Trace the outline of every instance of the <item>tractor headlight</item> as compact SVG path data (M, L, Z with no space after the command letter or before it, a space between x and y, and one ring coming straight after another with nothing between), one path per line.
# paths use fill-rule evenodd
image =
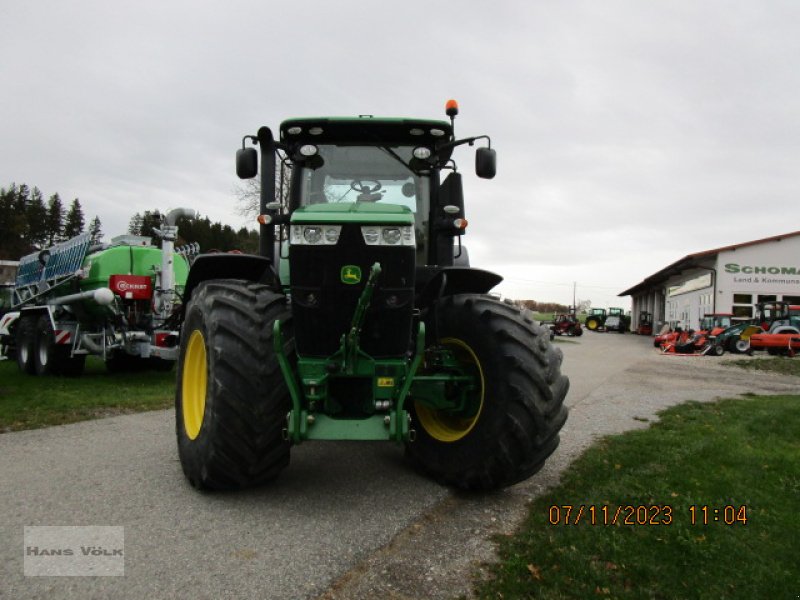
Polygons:
M367 245L398 246L416 246L414 227L410 225L407 226L362 226L362 235Z
M362 227L362 234L367 245L375 245L379 244L380 238L380 228L376 227Z
M341 225L292 225L290 235L290 243L296 245L333 245L337 244L341 231Z
M383 228L382 233L383 242L390 245L397 245L401 240L401 233L399 228Z
M323 233L321 227L305 227L303 233L303 237L307 243L313 245L317 244L321 242Z

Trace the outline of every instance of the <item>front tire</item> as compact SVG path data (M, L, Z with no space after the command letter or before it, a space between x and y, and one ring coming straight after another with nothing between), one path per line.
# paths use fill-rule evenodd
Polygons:
M293 352L291 317L285 297L271 292L267 286L236 280L213 280L200 283L188 304L181 334L181 348L178 363L176 399L176 428L179 456L184 473L192 485L200 489L234 489L261 484L275 478L289 462L290 444L282 436L286 415L292 403L273 348L272 325L277 320L282 322L287 356Z
M548 331L525 316L516 308L484 295L463 294L443 299L439 305L434 329L438 334L438 343L450 349L465 371L474 375L477 383L472 414L458 416L417 403L411 404L412 424L417 433L417 441L406 443L407 455L418 468L445 483L466 489L494 489L510 485L528 478L539 470L559 444L559 432L568 416L564 400L569 387L569 380L559 372L563 353L548 342Z

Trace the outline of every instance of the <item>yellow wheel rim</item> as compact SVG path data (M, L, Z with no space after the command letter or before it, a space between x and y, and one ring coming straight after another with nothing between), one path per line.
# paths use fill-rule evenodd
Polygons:
M207 381L206 349L202 333L198 330L194 330L189 339L185 353L182 377L182 394L181 399L184 428L189 439L193 440L197 438L201 430L205 408Z
M593 330L597 328L597 321L594 319L590 319L586 321L586 327L591 330Z
M484 405L485 389L485 382L481 364L473 350L463 341L453 338L446 338L441 340L442 345L450 348L467 371L473 373L479 381L479 407L474 416L470 417L459 417L431 408L415 401L415 410L421 425L432 438L442 442L454 442L463 438L473 429L480 417Z

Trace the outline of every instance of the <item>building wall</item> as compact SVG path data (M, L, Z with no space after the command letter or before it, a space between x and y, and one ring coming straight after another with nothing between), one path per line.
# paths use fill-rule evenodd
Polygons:
M639 314L645 311L652 313L656 332L660 321L684 328L697 328L703 315L711 312L724 313L733 313L735 317L748 318L753 317L756 303L763 301L784 300L800 305L800 235L776 241L769 241L749 246L741 246L698 261L703 268L690 269L672 277L664 283L638 293L632 299L634 324L638 322Z
M754 305L759 301L784 300L800 304L800 236L775 242L769 242L719 253L717 262L718 280L717 291L718 303L728 307L736 316L751 317Z
M673 327L678 326L685 329L691 328L696 329L699 325L701 318L706 314L714 312L725 312L714 305L714 259L707 261L708 268L702 269L692 269L670 279L664 287L664 320Z

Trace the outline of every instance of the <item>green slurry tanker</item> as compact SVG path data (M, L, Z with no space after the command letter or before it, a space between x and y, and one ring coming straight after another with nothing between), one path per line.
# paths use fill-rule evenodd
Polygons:
M461 176L452 155L457 146L485 141L475 152L476 175L492 179L497 166L488 136L457 139L453 133L457 106L452 100L446 108L450 121L403 118L300 118L283 121L276 137L267 126L244 138L236 158L238 177L248 179L261 173L260 255L200 255L192 265L185 288L176 396L176 430L179 457L186 477L197 488L228 489L260 484L276 477L289 462L291 447L308 440L389 440L404 444L409 460L422 471L444 483L467 489L493 489L522 481L538 471L557 446L568 411L563 402L570 382L559 372L563 354L550 344L548 330L536 324L528 314L488 293L503 279L491 272L471 267L461 240L467 230Z
M162 249L152 246L149 237L123 235L113 239L111 244L91 246L90 234L86 233L21 259L13 293L13 308L0 320L0 339L5 357L15 356L20 370L30 374L81 375L87 355L98 355L104 359L109 370L115 372L147 367L163 370L171 369L178 355L179 326L178 303L187 278L188 266L186 260L174 251L178 217L195 218L195 210L177 209L169 212L162 227L155 232L162 240Z

